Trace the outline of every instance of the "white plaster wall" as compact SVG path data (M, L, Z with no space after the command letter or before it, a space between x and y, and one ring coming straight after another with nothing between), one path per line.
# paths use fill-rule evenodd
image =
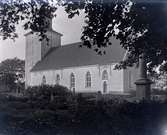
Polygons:
M67 86L69 89L70 85L70 74L73 73L74 73L75 77L75 80L76 92L94 92L100 90L100 86L99 83L100 77L98 75L98 70L97 66L90 66L88 67L83 67L75 68L71 68L63 69L62 72L62 80L61 85ZM86 87L86 75L87 71L89 71L91 75L92 83L91 82L91 87Z
M52 47L56 47L61 45L61 35L53 33L53 32L48 31L47 34L49 39L51 35L52 37Z
M114 70L115 66L115 64L111 66L112 71L111 69L112 73L111 71L110 82L110 86L109 84L110 88L111 93L112 91L117 92L123 92L123 70Z
M31 76L30 71L35 64L37 63L41 56L40 55L41 45L40 47L41 43L39 40L39 37L35 34L28 34L26 37L26 48L25 55L26 53L25 60L25 87L26 87L30 85L31 85Z
M37 85L41 85L42 81L42 78L44 74L46 78L46 84L52 85L53 83L54 85L53 73L54 75L54 70L46 70L48 71L43 71L35 72L31 73L31 86Z
M48 43L45 38L43 41L42 39L41 50L41 59L45 56L52 47L60 46L61 44L61 36L59 35L53 34L53 33L48 31L47 34L47 38L49 38L50 39ZM52 42L51 40L51 35L52 37Z
M134 82L136 82L136 81L139 77L139 68L131 67L126 67L128 68L123 70L124 74L123 75L124 81L123 85L124 89L125 92L129 92L131 90L136 90L136 86ZM132 80L131 84L132 82L132 87L129 86L129 80L130 82L129 77L129 73L131 69L132 75Z
M73 73L74 73L75 77L75 92L94 92L101 91L103 94L103 85L104 81L106 81L108 86L107 93L114 91L115 92L122 92L123 90L123 71L117 70L112 70L114 69L114 65L91 65L93 66L75 67L70 68L66 68L59 70L53 70L34 72L31 73L32 81L31 80L31 85L40 85L42 81L42 76L45 75L46 77L46 83L49 84L56 84L55 79L56 79L56 75L59 74L60 76L60 80L59 84L67 87L70 88L70 74ZM86 74L88 70L91 74L92 83L91 81L91 87L86 87ZM108 80L102 80L102 72L105 70L107 70L108 74Z

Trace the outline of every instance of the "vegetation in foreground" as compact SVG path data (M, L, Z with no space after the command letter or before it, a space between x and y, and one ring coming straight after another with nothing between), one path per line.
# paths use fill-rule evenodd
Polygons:
M83 94L83 97L79 99L77 95L73 94L65 87L56 85L52 86L42 85L44 86L38 86L32 87L27 89L27 93L22 97L17 98L13 96L9 96L1 95L0 100L0 134L4 133L12 135L135 135L164 135L167 127L167 105L159 101L148 101L132 102L128 102L122 98L118 96L114 98L110 98L106 96L103 101L100 102L99 106L95 105L95 95Z

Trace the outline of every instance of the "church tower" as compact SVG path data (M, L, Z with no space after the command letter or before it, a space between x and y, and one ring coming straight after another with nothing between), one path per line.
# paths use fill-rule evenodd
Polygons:
M47 30L46 34L48 39L49 38L50 39L48 43L45 39L41 41L39 39L41 38L34 32L32 35L31 32L25 34L26 40L25 63L25 88L28 88L26 87L31 86L31 75L30 71L33 67L38 61L42 60L49 50L53 47L57 47L61 46L61 36L63 35L57 32L52 29L52 19L50 19L46 18L49 23L49 27L45 30Z

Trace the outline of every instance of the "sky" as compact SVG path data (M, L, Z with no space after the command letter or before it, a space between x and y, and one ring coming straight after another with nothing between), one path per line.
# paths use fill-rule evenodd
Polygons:
M55 12L57 13L57 17L53 19L52 23L53 27L52 25L53 30L54 30L62 34L63 34L62 39L62 45L68 44L76 42L79 42L84 24L84 15L83 11L81 11L79 16L75 16L74 18L70 19L68 18L68 14L65 12L63 7L58 7L58 10ZM1 36L0 39L0 62L1 62L6 59L17 57L20 59L25 59L25 53L26 39L24 35L25 34L29 31L25 31L22 26L24 22L20 22L20 24L16 27L16 31L19 35L19 38L16 39L14 43L14 41L10 39L4 40L3 41Z

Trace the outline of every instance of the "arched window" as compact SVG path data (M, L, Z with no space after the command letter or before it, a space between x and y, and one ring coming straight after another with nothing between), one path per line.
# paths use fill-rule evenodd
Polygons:
M56 83L59 83L60 81L60 77L58 73L56 76Z
M46 79L45 75L43 75L42 80L42 84L46 84Z
M108 78L108 74L106 70L104 70L102 74L102 78L103 80L107 80Z
M129 88L132 88L132 71L130 69L129 74L128 79L129 77L128 81L129 79Z
M86 87L91 87L91 75L89 71L86 73Z
M70 78L70 86L71 88L75 88L75 77L73 73L71 73Z

